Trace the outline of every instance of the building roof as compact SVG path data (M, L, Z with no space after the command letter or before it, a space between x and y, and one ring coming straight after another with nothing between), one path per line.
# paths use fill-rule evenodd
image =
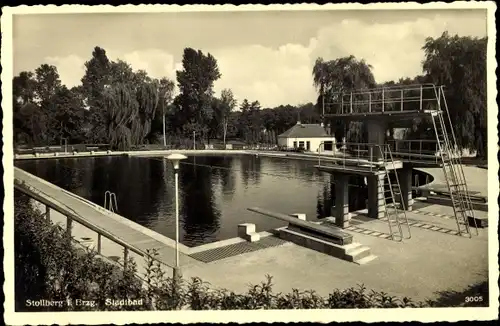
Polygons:
M322 125L318 124L304 124L298 123L277 137L284 138L305 138L326 137L331 137Z

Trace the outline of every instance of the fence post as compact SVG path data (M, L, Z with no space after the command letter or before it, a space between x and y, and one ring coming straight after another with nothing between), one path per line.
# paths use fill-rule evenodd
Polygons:
M66 230L67 234L71 237L72 233L72 225L73 219L71 217L67 216L66 215L67 221L67 226Z
M127 266L129 250L127 247L124 247L124 270L126 270Z
M45 212L46 220L50 222L51 221L50 212L51 214L50 207L48 205L45 205Z
M102 245L101 240L102 242L102 238L100 233L98 233L97 242L97 250L98 254L101 254L101 249Z

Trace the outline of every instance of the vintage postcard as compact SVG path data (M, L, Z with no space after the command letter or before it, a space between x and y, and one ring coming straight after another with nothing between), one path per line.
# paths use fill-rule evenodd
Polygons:
M4 7L1 22L4 197L4 227L5 319L7 324L112 324L167 322L343 322L492 320L498 318L498 158L495 6L494 2L418 4L258 5L33 6Z

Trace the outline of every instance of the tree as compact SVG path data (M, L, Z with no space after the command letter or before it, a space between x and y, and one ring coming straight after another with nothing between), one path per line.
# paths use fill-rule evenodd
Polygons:
M131 126L133 141L134 144L143 144L144 140L151 130L151 123L154 117L159 101L159 84L157 81L147 82L147 79L143 79L142 85L135 91L138 107L137 117L131 122Z
M445 94L448 105L450 119L457 138L457 142L460 149L467 148L477 149L479 156L483 157L487 155L487 96L486 68L487 38L479 38L451 36L446 32L437 38L427 38L424 46L425 56L423 64L423 70L435 84L445 85Z
M226 136L227 134L229 117L231 113L234 109L236 107L237 103L231 90L229 89L223 89L221 92L221 115L223 131L223 137L224 147L226 144Z
M166 147L166 115L170 106L173 96L175 86L174 82L166 78L162 78L159 82L159 110L162 114L162 121L163 143Z
M375 88L376 83L371 69L372 67L363 60L357 60L353 55L329 61L325 61L321 58L317 59L312 71L314 85L319 92L317 102L317 106L322 112L329 113L328 103L339 101L339 96L342 96L344 92L359 89ZM363 126L361 122L350 122L348 128L341 122L336 122L330 126L333 132L335 131L336 138L345 137L352 142L361 142L364 137ZM343 129L347 129L347 135Z
M138 117L138 104L135 95L128 85L120 84L105 90L103 103L105 107L104 114L105 129L110 145L114 148L121 150L128 150L133 143L132 133L130 126Z
M36 82L33 73L24 71L19 74L19 76L15 76L13 80L13 116L14 140L15 143L32 143L34 140L33 124L40 120L34 120L32 114L38 107L34 102Z
M239 137L243 139L247 142L251 140L249 135L251 131L250 127L251 121L251 114L250 109L251 105L247 99L244 99L240 107L241 113L238 122Z
M257 101L255 101L250 104L249 111L250 126L251 134L251 140L253 143L258 142L262 139L260 139L262 128L262 122L260 112L260 103Z
M51 129L55 132L55 140L66 138L70 143L78 143L84 140L84 136L81 132L83 126L84 112L83 103L79 97L75 94L75 90L70 90L65 87L67 86L62 86L52 97L48 109L50 110L52 117L50 129Z
M200 50L197 51L191 48L185 48L183 56L183 70L177 72L177 80L180 93L174 102L177 110L178 120L182 124L182 129L186 135L190 135L194 132L200 133L202 137L207 136L208 127L213 115L212 107L213 87L214 82L221 77L216 59L209 53L206 55Z
M34 78L34 74L31 72L22 71L19 75L14 77L13 82L13 91L14 103L23 105L29 102L33 102L35 96L36 82Z
M91 129L87 137L93 141L98 142L106 140L103 106L103 96L105 88L109 86L111 65L104 49L96 46L92 54L92 58L85 63L86 71L81 81L82 81L83 92L85 95L85 104L90 108L90 121Z
M51 65L43 64L35 70L35 97L37 98L38 102L42 104L42 106L50 101L51 97L53 97L62 86L59 74L56 67Z

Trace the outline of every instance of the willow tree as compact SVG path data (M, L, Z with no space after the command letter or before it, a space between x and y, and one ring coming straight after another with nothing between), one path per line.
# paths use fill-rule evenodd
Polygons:
M156 82L144 83L137 89L136 96L138 107L138 114L137 118L133 120L131 124L132 140L134 144L143 144L144 140L151 130L151 124L158 106L159 100L159 83Z
M113 148L121 150L128 150L133 144L133 136L130 127L138 117L139 106L134 93L127 85L120 84L106 90L104 93L105 119L105 123L104 127L110 145Z
M363 60L357 60L353 55L324 62L323 58L318 58L316 61L312 71L313 83L319 93L317 101L317 107L321 109L322 114L323 103L335 102L339 101L339 95L349 91L376 87L375 79L371 70L373 68ZM336 122L335 125L331 124L331 129L335 131L336 137L345 137L352 142L360 142L364 139L363 124L360 122L351 122L346 126L340 122Z

